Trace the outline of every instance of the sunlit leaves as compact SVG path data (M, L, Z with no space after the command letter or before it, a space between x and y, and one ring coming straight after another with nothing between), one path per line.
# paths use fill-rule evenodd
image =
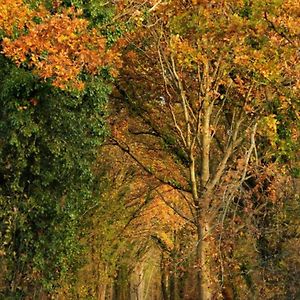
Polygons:
M0 28L2 35L6 35L11 36L18 33L18 31L23 31L24 27L31 23L34 16L38 15L43 12L36 13L32 11L29 7L24 4L23 0L9 1L11 0L3 0L0 4Z
M19 37L15 39L11 36L11 22L7 24L7 20L3 19L2 27L7 36L3 40L2 45L4 54L9 57L19 65L26 66L33 69L35 73L44 79L51 79L53 85L62 89L71 88L82 89L84 85L79 76L84 72L96 75L102 67L111 67L112 74L116 75L116 70L120 64L117 53L107 49L106 44L106 39L102 36L94 29L89 29L89 22L81 16L81 11L73 8L65 8L54 14L46 13L45 8L42 13L38 10L30 10L26 5L22 4L26 13L19 21L19 14L15 11L16 21L19 25ZM11 13L12 8L9 1L4 7L4 12ZM33 17L40 17L40 22L34 22ZM27 33L22 34L25 24ZM5 14L1 12L4 18Z

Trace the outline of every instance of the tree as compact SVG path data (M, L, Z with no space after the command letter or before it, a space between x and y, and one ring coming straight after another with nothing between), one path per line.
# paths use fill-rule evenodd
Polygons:
M226 215L226 203L231 201L246 191L245 186L249 174L249 166L267 162L263 157L266 149L272 149L273 159L278 158L280 139L277 135L277 126L279 122L279 114L274 115L270 110L271 103L275 103L293 115L294 120L298 120L296 99L299 94L299 69L289 65L289 61L298 62L297 46L300 42L294 26L298 21L294 9L299 6L288 1L282 6L275 2L247 1L230 1L215 3L204 1L171 1L167 3L157 2L155 6L148 4L138 6L135 19L137 27L135 34L128 35L128 46L125 52L124 59L127 63L121 74L120 86L135 99L133 105L139 104L152 120L152 124L159 123L160 128L168 129L176 136L174 149L180 148L188 170L189 190L192 196L193 222L197 230L197 241L199 299L211 299L222 292L219 272L220 266L216 260L217 253L216 236L220 215ZM162 104L164 119L159 119L154 109L149 108L149 104L162 96L165 98L166 105ZM257 146L257 135L267 137L263 146Z
M1 297L22 299L29 295L38 298L49 295L54 295L57 290L72 281L76 270L82 263L82 247L80 243L82 219L86 211L98 201L97 179L92 168L99 147L106 135L105 121L107 96L110 90L106 79L110 77L109 72L109 62L115 59L107 48L105 38L89 27L87 22L76 9L53 4L48 10L45 6L31 7L20 1L2 1L0 17L1 23L1 47L2 53L0 57L1 79L0 99L1 103L0 143L1 147L0 157L1 241L1 263L4 273L5 290L1 290Z

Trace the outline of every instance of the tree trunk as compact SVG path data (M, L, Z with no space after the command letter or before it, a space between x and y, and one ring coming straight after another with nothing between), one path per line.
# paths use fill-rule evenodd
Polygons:
M117 274L117 275L114 281L113 290L113 300L126 300L130 299L130 289L128 277L129 277L128 271L126 266L122 266L118 269Z
M178 294L178 281L177 262L179 248L178 250L178 242L177 233L178 232L174 231L173 236L174 243L174 247L170 254L171 258L171 263L170 282L169 286L170 292L170 300L177 300L179 295Z
M177 273L173 272L170 274L169 281L169 296L170 294L169 300L176 300L177 298L177 284L176 280L177 282L176 274Z
M197 270L197 300L212 300L214 292L213 290L212 273L211 275L210 260L209 252L210 246L207 237L210 227L208 223L204 222L199 222L197 228L197 235L198 241L196 250Z
M130 280L130 299L133 300L143 300L144 296L145 279L144 278L144 264L145 263L141 262L135 268Z
M97 289L97 300L105 300L106 296L106 294L107 284L98 284Z
M167 280L165 257L164 258L164 253L162 253L161 256L160 272L161 274L161 285L162 299L164 300L168 300Z

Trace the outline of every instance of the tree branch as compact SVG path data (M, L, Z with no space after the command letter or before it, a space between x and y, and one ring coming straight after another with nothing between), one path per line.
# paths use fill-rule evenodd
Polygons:
M191 192L191 191L180 186L180 187L176 184L172 183L172 178L171 180L167 180L159 176L152 171L151 170L150 168L144 165L136 155L131 152L129 146L126 144L117 140L116 138L111 138L112 145L114 145L118 146L121 150L129 155L145 172L152 176L157 180L163 184L169 185L170 186L177 190L179 190L187 192Z

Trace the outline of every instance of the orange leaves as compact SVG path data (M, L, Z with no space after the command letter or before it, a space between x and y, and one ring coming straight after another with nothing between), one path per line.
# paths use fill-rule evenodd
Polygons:
M292 179L287 176L288 170L282 167L275 163L273 163L263 167L260 171L256 170L257 171L252 170L255 174L256 179L255 180L256 185L254 187L251 191L253 197L254 196L258 198L256 199L267 201L274 203L277 201L285 201L285 197L290 189L291 184L290 180Z
M33 22L32 18L41 15L39 11L31 11L27 6L23 4L25 13L15 11L15 15L21 20L18 23L20 27L27 26L28 34L22 35L16 39L7 37L3 39L2 45L4 54L9 57L18 65L25 64L36 72L41 78L46 79L50 78L53 80L52 84L62 89L70 87L80 89L84 86L78 77L82 71L92 74L96 74L101 67L111 65L115 61L119 62L117 53L112 51L106 51L106 40L95 29L91 30L88 27L89 24L87 20L81 17L80 12L75 10L74 8L64 9L59 13L53 15L49 14L42 14L42 20L40 24ZM1 28L10 36L12 32L11 25L1 22L7 18L5 14L1 14L0 24ZM14 12L14 5L7 1L2 7L7 14Z
M9 0L1 0L0 7L0 29L7 35L11 35L13 34L15 29L22 30L26 24L27 25L29 23L34 14L23 2L22 0L17 0L13 1Z
M151 210L151 206L156 213L162 226L164 224L169 226L173 230L177 230L181 228L186 222L182 217L180 217L176 211L176 208L181 211L183 211L183 214L188 215L187 207L182 195L178 191L171 187L167 185L163 185L156 190L156 194L154 199L150 206Z
M185 201L182 196L178 191L171 187L167 185L162 185L153 191L150 202L143 210L138 218L133 222L133 226L142 227L145 234L149 234L154 232L161 237L165 237L164 240L167 240L167 236L175 230L180 230L187 222L175 211L181 211L184 215L188 215L188 209Z
M290 36L294 40L292 41L299 45L300 23L300 5L299 1L295 1L287 0L288 1L283 1L282 5L281 5L274 10L272 14L268 15L269 21L272 22L277 29L278 34L282 34L282 37L286 36Z

